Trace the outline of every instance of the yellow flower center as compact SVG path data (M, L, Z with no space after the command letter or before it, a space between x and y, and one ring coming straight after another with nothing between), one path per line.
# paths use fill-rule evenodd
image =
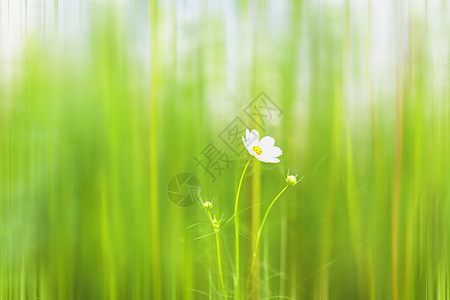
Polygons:
M252 149L257 155L261 155L262 151L262 149L258 146L253 146Z

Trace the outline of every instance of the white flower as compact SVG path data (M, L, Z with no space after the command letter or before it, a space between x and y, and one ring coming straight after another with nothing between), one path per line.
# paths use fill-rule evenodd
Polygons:
M278 147L274 147L275 141L272 137L268 136L264 137L259 141L259 132L254 129L250 132L247 128L245 140L242 135L242 138L244 145L250 154L259 160L263 162L272 163L278 163L280 160L276 157L282 155L282 150Z

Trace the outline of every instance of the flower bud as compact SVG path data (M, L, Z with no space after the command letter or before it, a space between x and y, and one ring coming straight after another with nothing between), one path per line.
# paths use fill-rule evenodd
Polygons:
M295 185L297 183L297 179L296 176L290 175L286 178L287 183L291 185Z
M212 208L212 203L208 201L207 201L203 203L203 207L209 210L210 209Z
M220 227L220 222L216 219L215 215L212 221L213 225L215 230L218 230Z

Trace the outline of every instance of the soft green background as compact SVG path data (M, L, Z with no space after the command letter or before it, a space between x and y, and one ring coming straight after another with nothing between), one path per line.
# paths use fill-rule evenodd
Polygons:
M280 164L264 164L253 160L243 182L240 208L252 207L241 214L241 279L246 281L256 229L271 200L284 187L287 170L305 177L299 185L289 188L276 204L265 225L257 264L259 276L252 281L252 299L450 299L450 178L450 76L449 1L171 1L28 1L1 1L0 72L0 299L225 299L219 287L216 247L211 225L201 206L179 207L169 201L166 188L172 176L184 171L197 175L203 185L202 197L215 198L213 211L223 224L232 216L239 177L248 155L235 156L227 150L234 163L213 183L193 161L211 140L226 150L218 135L236 116L248 121L242 110L261 92L265 92L284 112L280 121L269 125L261 135L272 135L283 150ZM221 230L223 267L228 298L233 294L234 252L233 221Z

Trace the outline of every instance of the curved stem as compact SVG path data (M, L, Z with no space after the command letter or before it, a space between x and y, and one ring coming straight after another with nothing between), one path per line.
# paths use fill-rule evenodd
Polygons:
M240 282L239 273L240 275L239 266L239 222L238 205L239 197L243 179L246 171L251 160L251 156L245 166L240 179L236 196L234 212L235 230L235 265L236 275L235 280L234 299L239 299L239 280Z
M217 254L219 273L220 281L224 296L226 299L226 291L224 283L223 276L221 260L220 241L219 230L216 228L212 217L210 211L208 211L208 214L212 225L215 232L217 249Z
M284 192L288 187L289 185L288 183L279 194L274 198L265 214L262 222L259 229L258 230L256 241L251 264L249 276L247 282L246 287L248 287L252 274L254 266L256 260L256 256L258 249L260 239L263 228L268 215L271 209L277 200Z

